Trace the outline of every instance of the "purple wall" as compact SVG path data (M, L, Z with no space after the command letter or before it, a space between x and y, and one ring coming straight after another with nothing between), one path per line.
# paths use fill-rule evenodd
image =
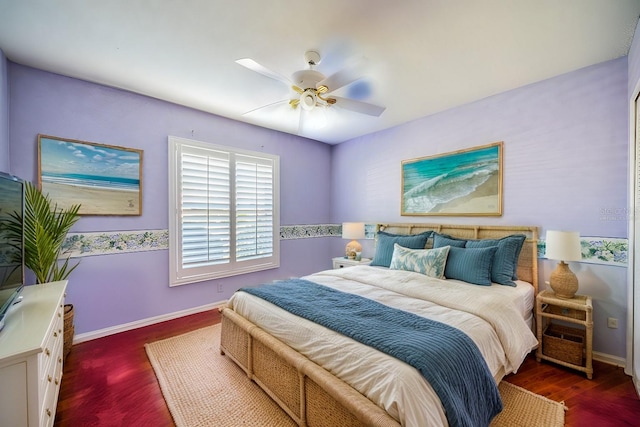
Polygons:
M640 84L640 34L638 30L640 23L636 27L635 35L628 54L628 92L630 98L635 95L634 90L635 92Z
M633 328L628 340L629 346L627 353L628 357L632 359L632 363L626 364L633 376L637 392L640 394L640 280L636 277L635 266L640 265L638 261L640 254L634 251L631 257L632 266L629 276L629 306L634 315L629 317L629 325ZM640 91L640 33L638 23L635 34L628 56L628 95L629 105L633 106L636 99ZM634 223L634 234L629 237L633 239L631 246L635 248L635 236L640 236L640 217L636 216L631 216ZM630 152L630 159L638 158L634 151L638 148L634 147ZM631 206L635 206L635 194L630 191ZM640 165L636 165L630 172L634 180L636 179L634 175L635 171ZM636 137L633 133L630 139L634 140ZM634 107L630 107L631 111L634 112ZM635 212L636 207L631 212ZM636 120L633 118L632 123ZM632 112L631 117L634 116Z
M257 127L143 96L22 66L9 62L11 167L14 174L32 181L37 180L37 133L144 150L143 171L143 215L126 217L84 216L71 231L81 232L168 229L168 171L167 136L171 135L280 155L281 172L281 225L312 224L326 224L330 217L330 146L325 144ZM77 335L220 301L229 297L239 287L309 273L331 267L330 241L337 238L313 238L281 241L281 267L274 270L170 288L168 284L168 250L84 257L78 269L71 275L68 290L68 299L76 308L75 322ZM218 284L223 284L223 293L218 293Z
M627 95L627 58L621 58L507 92L336 146L333 151L333 179L334 197L332 218L338 220L348 217L361 220L419 222L433 218L439 221L461 223L530 224L549 229L577 229L584 235L626 237L627 228L626 219L614 220L603 219L602 210L607 209L625 209L627 205L628 114ZM400 217L401 161L478 146L504 140L504 208L502 217Z
M399 222L430 222L537 225L542 239L548 229L576 230L583 236L627 237L628 176L628 126L627 61L625 57L539 82L335 146L332 153L332 221ZM483 145L504 140L503 213L501 217L422 217L400 216L401 161ZM597 351L623 358L626 352L625 340L627 312L626 268L573 263L571 269L579 276L580 292L594 296L594 347ZM543 287L556 263L541 259L539 280ZM622 326L614 331L606 327L606 317L617 317ZM363 243L363 256L371 256L373 252L372 240ZM335 241L334 252L341 250L343 243Z
M3 51L0 49L0 171L10 173L9 131L8 121L9 119L9 97L8 92L9 86L7 68L7 61Z

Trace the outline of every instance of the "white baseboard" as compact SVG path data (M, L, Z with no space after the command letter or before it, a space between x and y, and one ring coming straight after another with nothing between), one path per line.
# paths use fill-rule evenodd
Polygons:
M613 365L619 367L626 368L626 359L624 358L594 351L593 354L593 359L602 362Z
M73 344L79 343L127 331L182 317L198 313L215 309L223 306L227 303L227 299L219 302L209 304L176 312L166 314L111 327L85 333L74 335Z

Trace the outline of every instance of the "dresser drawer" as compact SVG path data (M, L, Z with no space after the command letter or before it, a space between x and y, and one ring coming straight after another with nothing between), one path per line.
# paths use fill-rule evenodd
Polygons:
M51 343L53 347L48 356L46 352L41 354L41 358L46 361L44 369L40 371L39 395L42 402L45 398L46 389L52 385L59 386L61 380L62 366L62 340L57 340Z
M60 353L59 357L60 362L54 364L54 369L50 377L48 377L43 390L43 396L41 409L40 426L46 426L48 427L53 425L55 418L55 413L62 375L62 354Z
M59 331L62 324L58 325L56 321L48 333L48 338L45 342L43 352L39 355L40 369L40 377L39 396L41 400L44 399L45 391L49 384L60 381L59 375L55 375L58 368L62 366L63 336Z
M63 308L61 307L57 311L50 327L47 331L44 344L42 358L40 358L40 367L39 365L40 372L47 372L49 371L48 367L52 364L55 359L53 356L56 347L63 342L63 329L64 325L63 316Z

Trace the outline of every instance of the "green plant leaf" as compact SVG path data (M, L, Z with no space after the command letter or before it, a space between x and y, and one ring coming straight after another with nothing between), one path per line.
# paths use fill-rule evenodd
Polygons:
M62 247L67 234L80 217L78 213L80 208L79 204L74 205L65 210L52 203L48 195L44 195L31 182L25 182L24 242L25 248L25 266L34 272L38 283L43 283L61 280L65 280L74 269L78 266L79 262L69 268L69 257L60 265L59 259L62 255ZM14 222L8 226L15 232L19 232L19 224Z

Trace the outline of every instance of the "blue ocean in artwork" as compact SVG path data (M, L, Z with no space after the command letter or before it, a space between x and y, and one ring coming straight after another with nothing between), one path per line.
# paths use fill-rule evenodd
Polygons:
M130 178L102 176L78 174L70 174L43 172L42 177L42 181L52 183L98 188L113 190L139 191L139 180Z
M117 147L73 141L66 141L42 137L40 141L41 178L43 183L54 184L60 184L78 187L87 187L95 189L136 191L140 191L140 178L141 156L136 152Z
M499 146L495 145L487 148L439 157L419 160L403 164L403 213L425 213L432 212L438 206L472 194L479 187L499 171Z

